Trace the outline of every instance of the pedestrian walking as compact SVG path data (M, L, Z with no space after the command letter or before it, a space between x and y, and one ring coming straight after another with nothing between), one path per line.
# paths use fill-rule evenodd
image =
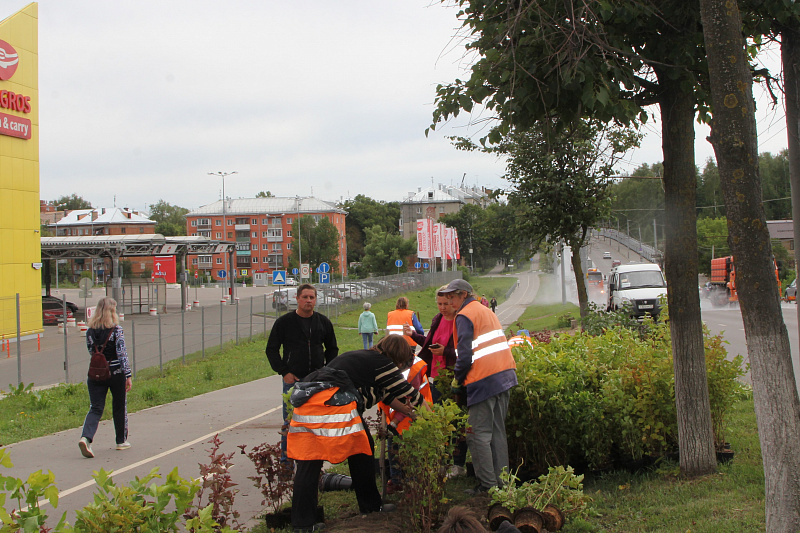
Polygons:
M490 305L492 312L496 313L497 301L495 297L492 297L490 301Z
M123 331L119 324L119 317L116 310L116 301L109 297L104 297L97 303L94 314L88 319L86 337L87 347L90 354L94 353L94 347L98 346L107 361L110 377L104 380L87 379L90 407L83 424L82 435L78 444L82 455L87 458L94 458L92 443L104 411L107 394L111 391L112 401L112 416L114 424L117 450L125 450L131 446L128 440L127 394L132 388L131 370L128 360Z
M486 295L482 295L480 301L481 305L482 305L485 307L489 307L489 302L485 296Z
M378 328L375 315L370 311L371 307L371 304L366 302L362 305L364 310L359 317L358 326L359 333L361 334L363 342L363 349L370 349L373 345L373 335L378 333Z
M295 532L310 531L322 528L315 521L318 498L318 481L323 462L340 463L347 459L360 513L391 512L396 507L392 504L384 504L376 485L374 443L363 417L363 412L381 400L406 416L414 418L413 407L423 404L423 398L403 376L401 372L411 366L413 354L407 343L398 336L388 335L370 349L344 353L323 368L308 375L296 387L290 399L294 408L288 436L288 456L295 461L296 468L292 501L292 525Z
M517 384L516 365L497 316L474 299L472 286L462 278L450 282L445 289L438 291L438 295L447 295L451 304L457 311L454 328L457 355L454 384L466 389L468 416L471 431L467 436L467 443L472 456L478 484L473 492L481 492L502 484L500 477L503 468L508 467L508 450L505 427L505 421L511 388Z
M317 296L316 288L310 284L303 284L298 287L296 295L297 309L293 312L286 313L277 319L271 329L265 351L271 366L275 372L283 377L283 393L288 392L296 383L310 373L331 362L338 354L338 347L334 329L329 319L324 315L315 311ZM281 398L284 422L281 439L282 460L286 460L286 431L288 427L288 412L285 404Z
M396 303L396 309L388 313L387 320L387 334L392 335L403 335L406 340L410 347L414 347L418 344L409 336L403 334L403 328L404 324L409 324L419 335L424 335L424 331L417 317L416 313L408 308L409 304L408 298L404 297L399 297Z

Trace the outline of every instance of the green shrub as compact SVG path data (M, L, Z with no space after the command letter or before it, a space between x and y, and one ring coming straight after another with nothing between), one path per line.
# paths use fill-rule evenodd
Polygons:
M534 343L533 347L514 348L519 385L512 389L506 425L512 462L522 463L535 475L546 472L549 466L571 464L577 467L594 469L621 466L663 456L677 449L677 426L674 392L674 376L669 327L663 323L651 324L647 335L619 326L605 327L603 334L594 336L584 333L553 337L550 343ZM716 441L723 439L726 412L742 389L736 379L742 375L741 360L727 361L721 337L705 333L708 379Z

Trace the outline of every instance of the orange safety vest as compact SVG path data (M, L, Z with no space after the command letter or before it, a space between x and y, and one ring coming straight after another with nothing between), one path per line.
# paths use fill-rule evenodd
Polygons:
M406 323L413 328L413 311L406 309L397 309L388 313L387 324L387 334L395 334L402 335L403 333L403 325ZM409 336L403 335L410 346L414 348L418 344Z
M527 346L532 348L533 344L530 338L524 335L517 335L509 338L507 342L510 348L514 348L516 346L523 346L527 345Z
M360 414L354 401L342 406L330 406L325 403L339 390L338 386L314 394L306 403L294 409L287 437L287 457L298 460L325 460L335 464L340 463L355 454L373 454Z
M428 403L433 403L432 395L427 377L427 364L421 359L415 356L414 361L411 367L402 373L404 377L423 397ZM394 426L400 434L411 425L411 419L398 412L381 402L379 407L386 417L388 423Z
M472 365L463 384L469 385L494 374L510 369L515 369L516 365L501 325L495 313L483 306L478 301L474 300L456 313L469 319L473 323L472 358ZM458 345L457 320L454 320L454 338Z

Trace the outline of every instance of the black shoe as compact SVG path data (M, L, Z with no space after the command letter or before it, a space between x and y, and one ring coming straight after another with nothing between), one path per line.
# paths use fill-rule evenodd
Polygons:
M471 489L467 489L463 492L468 495L473 496L484 493L488 492L489 488L485 487L480 484L478 484L475 488Z

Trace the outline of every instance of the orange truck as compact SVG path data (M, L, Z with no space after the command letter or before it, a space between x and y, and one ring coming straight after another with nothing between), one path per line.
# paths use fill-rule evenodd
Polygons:
M723 306L738 302L738 297L736 289L736 277L734 263L732 256L716 258L711 260L711 271L709 300L713 306ZM779 297L781 293L781 285L777 265L775 265L775 272L778 288Z
M604 281L603 274L596 268L589 268L586 275L587 279L586 282L587 292L590 299L602 300L604 292Z

